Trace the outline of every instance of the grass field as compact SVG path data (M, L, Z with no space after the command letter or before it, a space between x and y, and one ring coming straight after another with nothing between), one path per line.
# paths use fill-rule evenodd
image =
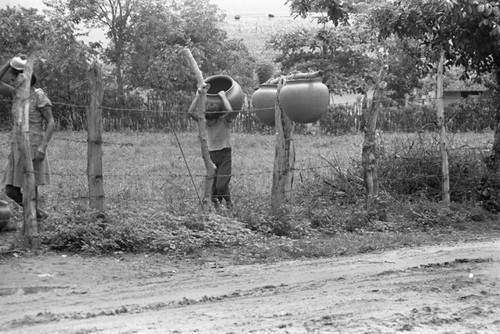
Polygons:
M197 192L193 186L193 180L199 193L205 174L200 147L196 133L179 133L178 140L172 133L105 133L103 151L104 149L103 163L106 197L110 204L121 206L129 200L146 202L155 201L181 207L185 205L196 207L198 201ZM267 135L234 134L232 191L236 202L247 202L251 197L266 198L270 196L275 149L275 137ZM49 204L83 200L87 193L87 156L86 133L58 132L52 142L49 153L51 162L52 184L43 188L42 192ZM359 136L319 137L294 136L297 158L295 167L299 170L297 182L302 183L317 175L327 174L329 165L325 160L334 160L346 163L360 155L363 137ZM4 145L0 157L5 160L8 153L8 146ZM7 143L7 133L2 135L2 142Z
M228 33L229 38L239 39L243 40L250 52L257 60L262 61L271 62L277 54L275 51L267 48L265 43L274 35L281 34L303 28L319 28L317 22L312 19L294 18L291 16L277 16L270 18L265 15L243 15L239 20L235 20L232 16L227 16L223 28Z
M275 136L234 133L232 193L235 203L234 210L199 214L198 193L201 192L205 172L196 133L181 133L176 136L170 133L105 133L103 165L106 200L109 215L104 218L88 209L86 168L87 162L86 132L57 132L50 146L51 185L41 188L41 203L53 216L43 223L42 231L45 245L50 248L80 252L100 253L110 251L197 252L207 248L252 247L246 254L266 258L277 258L301 256L326 256L359 252L400 245L435 243L454 236L498 233L497 217L478 210L474 203L458 203L450 210L425 199L416 201L388 194L388 216L384 219L367 219L365 214L361 171L359 165L363 140L363 134L340 136L295 136L296 157L293 199L283 217L271 217L270 212L270 199L275 148ZM402 150L417 141L425 141L429 146L437 145L436 134L382 134L379 138L379 147L386 151ZM450 135L450 150L487 150L493 140L493 133L466 133ZM8 154L8 133L1 133L0 158L5 161ZM339 184L356 188L356 192L336 189ZM482 217L479 223L470 219L472 211ZM17 223L22 223L18 209L14 209Z

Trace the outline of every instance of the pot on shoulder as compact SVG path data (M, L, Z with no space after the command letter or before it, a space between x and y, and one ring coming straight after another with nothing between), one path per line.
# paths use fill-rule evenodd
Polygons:
M329 91L327 86L321 82L321 78L317 78L315 79L292 80L285 83L280 92L279 98L281 106L288 117L293 121L299 123L313 123L320 119L327 109L329 102Z
M259 121L266 125L271 126L275 126L275 106L277 90L277 84L261 84L257 90L253 92L252 99L252 106L255 111L256 116Z
M244 99L243 92L241 87L234 79L229 76L225 75L215 75L209 77L205 79L205 82L210 84L210 88L207 92L207 103L218 103L219 107L219 110L224 110L222 99L219 97L218 93L225 90L226 96L232 107L234 111L240 111L243 104Z

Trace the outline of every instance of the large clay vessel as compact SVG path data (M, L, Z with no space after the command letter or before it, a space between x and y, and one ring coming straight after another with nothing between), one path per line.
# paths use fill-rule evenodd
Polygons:
M226 92L226 96L230 103L234 111L240 111L243 104L244 99L243 92L240 85L229 76L225 75L215 75L209 77L205 79L205 82L210 84L210 88L207 92L207 103L219 103L220 110L224 110L222 99L220 98L218 94L221 90Z
M11 212L6 201L2 200L0 200L0 231L7 225L9 221L11 216Z
M275 126L275 106L277 90L277 84L263 84L252 94L252 106L259 121L266 125L271 126Z
M316 79L296 80L287 81L280 91L279 99L282 107L287 116L293 121L299 123L312 123L320 119L322 115L326 112L329 101L329 91L327 86L321 82L321 78Z

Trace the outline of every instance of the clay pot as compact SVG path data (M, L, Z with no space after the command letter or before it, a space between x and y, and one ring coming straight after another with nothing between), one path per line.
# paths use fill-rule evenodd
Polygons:
M263 84L252 94L252 106L255 110L255 114L259 121L266 125L271 126L275 126L275 106L277 90L277 85L267 84Z
M282 107L287 116L293 121L299 123L312 123L320 119L322 115L326 112L329 101L329 91L327 86L321 82L321 78L315 79L287 81L281 90L279 98Z
M209 77L205 79L205 82L210 84L210 88L207 92L207 103L218 103L220 111L225 110L222 100L218 94L221 90L226 92L226 96L232 107L234 111L240 111L243 104L244 97L243 92L240 85L229 76L225 75L215 75Z
M8 224L11 216L11 212L6 201L0 200L0 231Z

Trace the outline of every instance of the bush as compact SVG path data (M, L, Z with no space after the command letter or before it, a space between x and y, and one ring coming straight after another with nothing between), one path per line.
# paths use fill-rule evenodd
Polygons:
M115 209L109 209L105 214L79 207L75 207L67 212L58 214L44 222L42 226L42 243L54 250L80 253L101 254L119 251L126 252L190 253L205 247L217 247L222 248L240 245L251 237L251 231L235 220L216 215L203 216L193 215L182 217L176 217L166 212L159 212L153 209L147 212L126 212Z
M460 131L461 132L473 131L478 132L489 129L493 130L496 126L496 107L494 99L486 97L482 98L470 98L464 99L459 102L449 106L446 111L448 120L447 125L449 131L454 132Z
M451 210L442 205L442 172L439 142L435 134L421 133L403 140L398 135L391 148L384 140L377 144L379 158L378 162L380 191L373 210L366 212L366 194L361 163L356 159L350 162L347 167L344 161L328 161L330 168L327 175L317 175L316 181L303 184L297 190L294 204L305 209L302 217L310 222L310 227L325 234L332 235L348 232L387 231L408 232L440 228L459 227L470 221L482 220L487 215L485 210L490 210L493 199L491 188L498 189L490 182L484 187L485 166L483 159L486 153L483 149L464 145L455 150L450 149L449 160Z
M438 139L430 137L420 133L416 137L397 142L390 152L382 151L379 161L379 173L380 183L386 191L393 195L404 195L429 198L433 201L439 201L442 196L442 159ZM465 146L457 150L450 150L448 156L449 164L450 192L451 200L455 202L467 201L475 198L477 188L485 172L485 165L482 161L486 153L480 149Z
M260 84L262 84L266 82L270 79L271 79L275 71L273 63L267 62L259 62L256 66L256 73L259 85Z

